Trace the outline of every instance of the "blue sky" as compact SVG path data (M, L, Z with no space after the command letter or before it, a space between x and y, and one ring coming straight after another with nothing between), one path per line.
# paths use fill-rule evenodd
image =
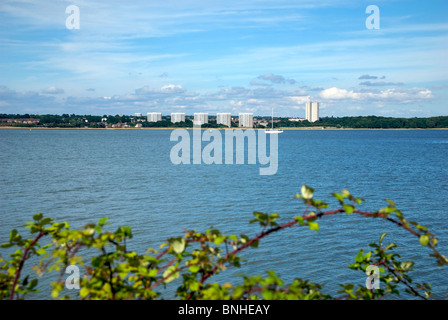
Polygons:
M423 1L395 0L383 1L275 0L203 1L173 0L157 1L39 0L0 0L0 113L74 114L128 114L152 112L185 112L189 114L200 111L212 114L219 112L252 112L256 115L269 115L273 107L277 116L305 117L305 101L320 101L321 116L344 116L371 115L404 117L448 115L448 4L446 0ZM80 29L66 29L66 7L75 4L80 10ZM380 11L380 30L367 29L365 23L369 15L365 12L368 5L377 5Z

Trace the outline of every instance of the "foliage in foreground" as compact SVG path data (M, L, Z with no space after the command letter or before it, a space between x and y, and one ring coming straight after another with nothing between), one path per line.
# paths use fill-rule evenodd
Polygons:
M108 218L102 218L95 224L88 224L78 230L72 230L67 222L55 222L39 213L33 216L33 221L26 224L33 238L23 238L16 229L11 231L9 241L1 246L13 251L6 260L0 256L0 299L23 299L29 293L37 291L38 277L47 272L58 271L59 277L52 285L51 297L55 299L69 299L74 297L61 294L71 290L64 290L66 273L71 265L82 266L87 271L80 278L78 283L72 281L68 285L79 286L79 298L84 299L161 299L160 289L178 277L181 281L175 293L178 298L187 300L194 299L378 299L399 294L403 286L408 293L423 299L431 297L431 287L428 283L414 284L409 274L415 262L400 260L400 255L392 251L397 245L383 243L386 233L381 235L378 243L369 244L374 250L369 252L359 251L349 268L365 273L375 282L372 266L376 266L381 273L379 280L381 284L380 289L368 289L366 284L342 284L337 298L323 293L321 285L297 278L287 285L272 271L267 271L265 276L243 276L243 283L238 285L227 283L222 284L208 280L230 267L240 267L241 259L238 255L241 251L258 246L263 238L291 227L307 227L312 230L319 230L318 220L330 215L357 214L367 218L380 218L404 229L417 238L422 246L427 247L439 266L447 267L448 259L437 251L437 239L426 227L407 220L390 199L387 206L375 212L366 212L357 210L363 199L353 197L348 190L332 194L339 202L339 208L328 211L329 204L313 199L313 188L302 186L301 193L296 195L306 206L304 213L285 223L279 223L279 215L254 212L255 217L250 223L257 223L263 228L254 238L246 235L223 235L219 230L209 229L204 232L189 230L182 236L170 239L157 250L149 249L143 254L127 250L126 242L132 238L131 227L121 226L114 232L104 230ZM37 274L23 276L25 262L36 256L38 262L33 268ZM89 250L91 257L87 259L78 254L81 248ZM39 242L46 238L50 240L45 246Z

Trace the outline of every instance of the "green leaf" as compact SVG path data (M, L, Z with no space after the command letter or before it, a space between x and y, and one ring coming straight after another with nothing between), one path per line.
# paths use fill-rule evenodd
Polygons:
M32 279L29 284L28 286L28 290L32 290L36 287L38 283L38 279Z
M185 241L182 237L182 239L179 240L179 239L174 240L171 245L175 253L179 253L178 254L183 252L185 248Z
M38 213L34 215L33 216L33 220L38 221L42 219L43 215L42 213Z
M315 222L309 222L308 225L311 231L312 230L319 231L319 224Z
M40 223L40 225L44 226L45 225L50 224L53 219L48 217L43 219L42 220Z
M393 207L395 207L395 205L394 201L393 201L389 199L385 199L385 201L386 201Z
M314 193L314 189L305 185L302 185L301 190L302 197L305 199L310 199L312 198Z
M364 260L369 261L372 253L373 252L369 252L365 254L363 258Z
M417 224L416 227L419 231L427 231L428 230L427 227L420 225Z
M382 233L379 239L379 243L382 244L382 242L383 238L388 234L386 233Z
M304 221L303 217L299 216L297 216L293 218L297 221L298 224L299 222L299 225L304 225Z
M163 281L166 283L168 283L179 277L179 272L177 271L175 266L169 266L165 271L163 275L163 278L167 278Z
M400 268L406 270L410 269L414 264L414 262L412 261L405 261L400 264Z
M419 241L420 239L420 242L422 246L426 246L429 242L429 237L426 235L421 235Z
M121 230L124 234L127 237L131 238L133 237L132 232L132 230L130 226L123 226L122 225Z
M258 248L259 244L259 240L254 240L250 245L250 247L257 248Z
M364 251L361 249L355 257L355 262L358 262L359 263L363 261L364 259L363 260L363 255Z
M214 243L219 246L222 242L226 240L226 237L224 236L219 236L221 237L217 237L214 239Z
M15 229L13 229L12 231L11 229L9 240L12 241L14 240L18 233L19 232Z
M148 277L155 277L157 275L158 271L157 269L150 269L150 271L148 273Z
M341 194L337 193L332 193L333 196L342 204L344 202L344 198Z
M349 214L353 213L354 209L353 205L348 204L344 204L343 206L344 210L347 214Z
M392 206L389 206L385 208L385 212L387 213L391 213L396 211L396 207Z
M111 293L112 289L111 290L111 285L109 283L105 283L103 286L102 290L108 293Z
M51 295L53 299L56 299L59 295L59 290L55 289L53 289Z
M29 275L27 275L24 280L23 279L22 285L25 286L28 284Z
M99 224L97 225L104 226L109 218L107 217L102 217L104 218L100 218L98 223Z
M398 247L397 246L395 243L391 243L387 245L384 250L386 251L392 248Z
M198 291L199 289L199 283L198 281L194 281L190 283L189 286L190 291Z
M198 265L193 265L189 267L189 271L193 273L197 273L200 269L200 266Z
M81 297L82 298L86 297L89 293L89 289L85 287L83 287L80 291L80 293L79 293Z

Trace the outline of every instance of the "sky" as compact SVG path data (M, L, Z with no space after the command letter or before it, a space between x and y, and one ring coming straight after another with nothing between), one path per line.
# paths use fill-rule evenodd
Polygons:
M305 117L305 102L317 100L320 104L320 117L370 115L400 117L448 116L448 1L444 0L370 0L293 0L231 0L219 1L159 0L109 1L89 0L0 0L0 113L112 115L157 112L168 115L172 112L207 112L211 115L221 112L229 112L236 116L240 112L251 112L255 115L270 115L273 109L276 117ZM75 13L67 8L72 5L79 9L79 28L73 28ZM378 11L365 11L369 5L377 5Z

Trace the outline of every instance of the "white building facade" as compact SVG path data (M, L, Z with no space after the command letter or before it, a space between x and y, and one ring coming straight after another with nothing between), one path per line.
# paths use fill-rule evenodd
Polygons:
M194 113L194 124L196 125L200 125L208 123L208 113Z
M253 126L253 113L239 113L239 127L243 127L252 128Z
M306 120L308 120L310 122L314 122L319 120L319 102L314 102L308 101L310 102L306 102Z
M171 113L171 121L172 123L181 122L185 122L185 113Z
M162 120L162 115L161 113L153 112L148 112L147 115L147 121L150 122L157 122Z
M231 125L231 114L229 113L217 113L217 124L222 124L228 126L230 129Z

